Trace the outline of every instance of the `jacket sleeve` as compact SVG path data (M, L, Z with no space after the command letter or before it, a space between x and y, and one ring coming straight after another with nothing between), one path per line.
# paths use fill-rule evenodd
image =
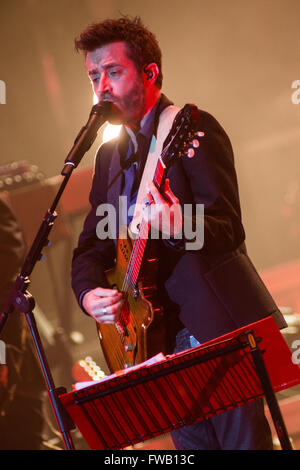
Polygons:
M200 134L196 139L198 147L192 148L191 156L184 155L180 162L180 170L185 180L189 197L181 197L180 191L176 194L177 183L175 173L172 181L172 170L171 169L170 186L179 199L183 210L183 237L181 242L175 240L165 241L178 250L184 250L188 249L217 254L231 251L237 248L245 239L245 235L242 223L237 180L231 143L226 133L214 117L204 111L200 111L200 117L198 127ZM193 243L197 241L190 238L190 234L196 233L196 226L199 230L199 224L203 224L203 243ZM201 205L204 209L204 217L196 213L197 205ZM189 203L191 209L189 212L184 204Z

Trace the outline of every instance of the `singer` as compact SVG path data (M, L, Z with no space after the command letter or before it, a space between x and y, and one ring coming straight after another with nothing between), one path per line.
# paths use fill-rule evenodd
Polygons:
M184 350L272 314L281 328L285 326L284 319L257 273L247 254L244 229L242 223L237 181L231 144L227 134L215 118L205 111L199 110L197 129L199 137L184 156L168 169L166 181L160 191L149 179L145 202L154 208L149 218L150 224L164 235L164 229L160 223L171 206L177 211L176 224L171 220L168 229L170 237L157 240L159 253L158 288L164 311L164 320L168 352ZM120 137L101 146L96 157L95 172L90 195L91 207L74 253L72 268L72 285L79 304L85 313L101 324L113 324L117 322L125 300L123 294L109 285L105 271L114 265L116 257L116 242L110 239L99 240L95 230L98 222L97 211L99 204L112 203L118 211L118 196L127 196L130 206L137 198L153 136L157 136L160 115L174 104L162 93L163 78L160 47L154 35L143 24L140 18L121 17L88 26L76 41L77 50L83 51L88 74L100 103L111 102L123 126ZM177 449L272 449L272 439L261 401L256 401L201 422L175 431L171 435ZM204 204L204 246L198 250L187 250L183 240L179 236L183 222L181 215L184 204ZM134 153L138 165L123 165ZM111 344L112 355L117 345Z

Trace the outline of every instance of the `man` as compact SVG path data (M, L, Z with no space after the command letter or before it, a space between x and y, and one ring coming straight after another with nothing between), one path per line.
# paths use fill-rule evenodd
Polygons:
M6 355L5 364L0 364L0 450L38 450L42 448L43 434L43 397L44 383L37 359L33 350L32 341L28 333L25 318L22 314L14 312L9 315L0 337L5 344ZM26 252L26 246L23 235L14 214L4 198L0 195L0 308L2 312L7 301L17 275L23 263Z
M198 128L201 136L190 154L183 157L168 169L166 182L160 193L150 180L145 204L155 208L145 214L153 228L161 232L161 240L157 241L159 252L159 284L168 334L168 352L172 352L176 341L176 352L186 349L258 320L267 315L273 315L281 328L286 325L283 318L261 281L246 252L232 148L228 137L217 121L210 114L199 110ZM153 135L157 133L157 123L162 111L172 104L162 93L161 51L153 34L144 27L139 18L131 20L125 17L117 20L109 20L89 26L76 41L76 48L84 52L87 70L99 102L110 101L113 105L113 118L124 125L119 139L104 144L99 150L96 158L94 178L90 196L91 208L74 254L72 270L73 288L82 309L99 323L113 323L118 320L124 300L122 293L109 286L104 271L114 264L116 242L110 238L104 240L97 237L96 228L99 218L96 213L98 205L108 203L117 204L120 195L127 196L130 205L136 201L139 185ZM258 401L197 424L175 431L172 436L177 449L272 449L271 435L263 413L262 402ZM204 204L204 246L200 249L186 249L185 239L178 239L184 221L183 204ZM175 215L167 225L161 223L170 212L171 206ZM135 166L127 164L136 151L140 157Z

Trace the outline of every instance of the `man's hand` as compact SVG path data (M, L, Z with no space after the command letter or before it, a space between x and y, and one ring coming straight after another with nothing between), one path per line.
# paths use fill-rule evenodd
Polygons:
M118 321L121 311L124 300L123 294L114 289L108 289L99 287L86 293L83 298L82 304L87 313L95 319L98 323L107 324L112 324Z
M164 198L152 181L149 184L149 191L147 195L145 208L144 211L144 216L149 223L156 229L160 231L164 234L172 238L182 233L182 211L178 199L170 189L169 179L166 179L162 191Z

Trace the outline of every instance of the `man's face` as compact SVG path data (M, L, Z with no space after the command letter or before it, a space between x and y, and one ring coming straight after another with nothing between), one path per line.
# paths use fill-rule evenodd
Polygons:
M93 87L94 91L98 98L99 102L106 101L111 101L115 106L120 116L120 122L134 128L139 123L143 116L145 111L145 91L142 73L138 73L132 60L128 58L124 42L115 42L101 47L91 52L88 52L86 56L86 65Z

